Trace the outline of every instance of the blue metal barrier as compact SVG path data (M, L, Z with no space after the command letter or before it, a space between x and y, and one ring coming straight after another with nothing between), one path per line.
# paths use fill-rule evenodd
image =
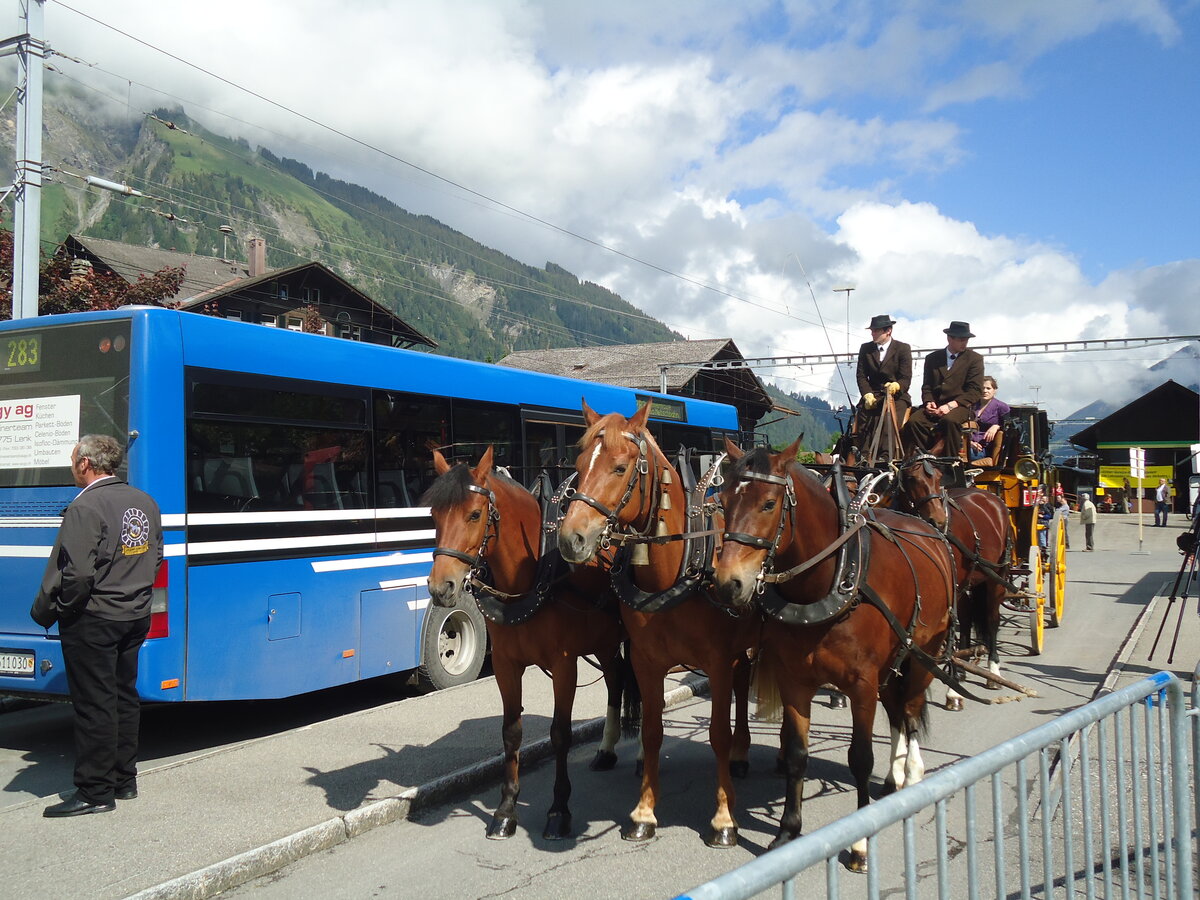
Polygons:
M1005 898L1094 896L1194 900L1192 812L1200 822L1200 789L1192 779L1200 753L1200 721L1188 712L1182 683L1170 673L1161 672L1105 696L978 755L946 767L925 779L679 896L676 900L741 900L777 888L784 899L818 894L821 878L815 867L823 862L826 897L842 897L840 853L857 840L868 840L868 872L865 885L850 875L845 896L879 897L881 873L902 870L903 883L886 885L889 896L902 886L906 898L931 895L920 882L935 878L940 900L967 896L974 900L990 880L988 895ZM950 814L964 817L965 838L958 853L950 852ZM1040 819L1041 841L1032 840L1030 825ZM977 825L977 817L990 821L990 829ZM990 861L984 852L987 842L993 844ZM1193 708L1200 687L1193 681ZM1033 759L1036 770L1031 776L1027 764ZM987 779L991 791L977 790ZM921 844L934 844L923 856Z

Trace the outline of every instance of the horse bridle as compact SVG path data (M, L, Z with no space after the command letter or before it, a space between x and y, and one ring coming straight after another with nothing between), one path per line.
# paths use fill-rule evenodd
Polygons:
M569 487L565 492L564 516L570 504L577 501L585 503L604 517L606 522L598 543L598 549L607 550L613 541L624 543L624 536L613 532L619 527L618 517L630 501L636 485L641 485L643 497L649 500L653 513L654 489L657 482L657 472L652 473L648 453L648 443L645 436L623 431L622 435L638 448L638 458L630 473L622 496L615 508L610 509L598 500ZM649 523L645 535L635 530L629 537L645 537L649 532ZM604 434L603 429L595 435L596 440L602 440Z
M756 593L761 594L765 589L766 581L773 568L774 560L787 522L791 520L791 513L796 507L795 487L789 475L779 476L767 473L743 472L739 477L739 481L755 481L784 486L784 500L775 535L772 540L741 532L723 532L722 540L767 551L756 579Z
M473 557L469 554L449 547L434 547L433 556L448 556L465 563L471 568L467 577L479 583L478 576L486 566L485 559L490 541L497 536L500 517L495 501L495 495L491 490L474 484L466 484L467 490L482 495L487 501L487 518L483 537L477 553Z
M919 514L923 506L936 500L940 500L944 505L948 505L949 498L943 483L937 493L933 493L919 498L908 498L908 502L912 505L914 513ZM929 454L920 454L910 463L905 465L903 469L908 469L909 465L921 464L925 473L931 477L935 475L935 468L932 461L937 458ZM898 476L896 480L899 485L902 481L902 469L897 466Z

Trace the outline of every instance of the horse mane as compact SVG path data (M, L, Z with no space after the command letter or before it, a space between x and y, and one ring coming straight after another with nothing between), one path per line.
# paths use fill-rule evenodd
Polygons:
M465 501L469 493L469 486L474 483L470 468L463 462L459 462L435 480L423 494L418 501L420 505L436 510L446 509Z
M729 481L738 481L742 473L749 472L756 474L770 474L770 452L768 448L760 446L747 452L739 459L735 461L731 470Z
M475 483L472 470L466 462L459 462L435 480L423 494L418 501L420 505L429 507L434 510L446 509L465 502L470 494L469 487ZM491 479L517 486L517 482L497 468L493 468L490 474Z
M593 442L599 435L602 439L604 450L614 451L620 447L624 429L605 427L613 424L614 419L620 414L614 413L608 413L603 416L592 425L588 427L578 441L576 446L581 450ZM650 437L648 430L646 435Z

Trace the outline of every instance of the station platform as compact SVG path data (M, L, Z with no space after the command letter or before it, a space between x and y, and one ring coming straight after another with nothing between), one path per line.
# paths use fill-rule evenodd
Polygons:
M422 810L499 782L500 769L500 709L494 682L488 678L472 684L397 701L188 755L183 760L143 764L137 800L119 802L116 812L58 820L44 819L41 810L70 788L70 742L59 741L58 782L51 789L31 790L32 770L51 764L43 750L25 752L26 763L1 786L0 826L5 848L0 857L0 883L6 896L17 898L205 898L276 870L301 857L325 850L380 825L413 817ZM1164 669L1175 673L1189 685L1200 656L1200 623L1194 582L1185 601L1169 601L1170 578L1137 615L1136 625L1116 653L1097 694ZM1173 576L1183 559L1173 549L1184 519L1166 528L1136 528L1136 516L1108 515L1097 525L1097 551L1081 553L1082 529L1072 521L1071 578L1094 577L1100 583L1111 573L1135 565ZM533 669L525 677L524 765L549 757L550 681ZM602 681L579 688L575 710L577 743L598 740L606 698ZM686 672L670 676L666 687L669 706L687 703L708 688L704 678ZM0 716L0 748L21 755L11 738L22 716L36 715L37 709L16 709ZM1168 617L1154 655L1150 652L1164 615ZM1069 615L1086 618L1090 610L1077 603ZM594 672L585 664L579 682L593 682Z

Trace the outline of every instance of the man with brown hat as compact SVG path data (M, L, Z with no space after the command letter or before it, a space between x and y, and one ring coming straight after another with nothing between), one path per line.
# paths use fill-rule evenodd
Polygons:
M870 323L871 340L861 345L858 357L856 379L862 398L858 406L856 421L859 445L877 427L886 396L890 395L895 405L897 426L903 425L905 415L911 404L909 391L912 375L912 357L910 344L892 338L892 332L895 322L888 314L874 316Z
M959 455L962 442L961 425L972 418L974 405L981 398L984 363L981 354L967 348L969 339L975 337L966 322L952 321L944 331L947 336L948 347L931 352L925 359L922 388L922 407L915 409L906 428L907 443L914 449L927 450L934 445L938 428L944 429L945 443L943 454L948 456Z

